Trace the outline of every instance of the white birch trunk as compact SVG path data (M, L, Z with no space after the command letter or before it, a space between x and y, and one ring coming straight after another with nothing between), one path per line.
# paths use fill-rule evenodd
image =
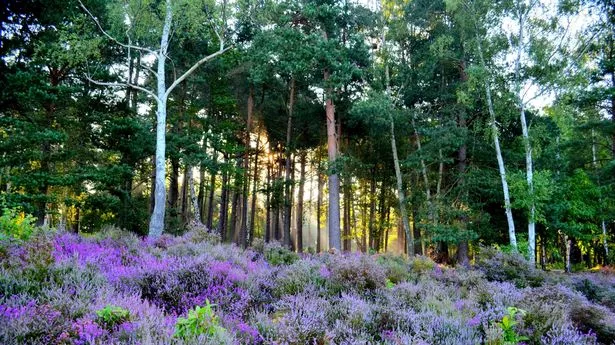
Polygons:
M519 31L518 38L517 55L515 63L515 88L517 95L517 100L520 113L520 120L522 128L522 133L525 151L526 169L526 180L530 201L528 220L528 242L529 260L531 265L535 266L536 262L535 247L536 249L535 230L535 207L534 196L533 173L533 166L532 151L528 128L525 113L525 105L522 92L521 85L520 67L523 44L525 25L525 17L519 8Z
M603 219L601 213L601 224L602 236L603 246L605 253L605 263L609 264L608 263L608 255L609 253L607 237L607 232L605 220ZM597 154L594 129L593 128L591 132L592 140L592 164L595 171L598 167L597 160ZM602 205L602 200L600 197L599 204ZM602 209L601 212L602 214Z
M485 89L486 97L490 119L490 123L496 154L504 197L505 212L507 220L510 244L516 251L517 245L514 221L512 214L510 199L509 189L507 181L506 172L503 157L501 151L499 140L499 136L493 104L489 80L485 80ZM481 66L486 70L487 69L482 52L482 45L479 37L477 37L477 44L480 62Z
M156 117L157 123L156 127L155 182L154 210L151 217L149 227L149 236L153 238L159 237L163 233L166 201L166 162L165 158L166 142L166 111L167 91L165 77L165 65L172 19L172 15L171 0L166 0L166 15L161 38L160 49L157 53L157 108Z

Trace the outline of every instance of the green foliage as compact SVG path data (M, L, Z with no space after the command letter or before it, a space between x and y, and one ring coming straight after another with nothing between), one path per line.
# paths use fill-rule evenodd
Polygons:
M396 284L401 282L406 281L410 278L410 272L409 274L410 264L406 259L399 255L388 255L384 254L377 257L377 263L381 266L385 268L386 272L387 279L386 283L388 287L390 283L391 284Z
M97 319L97 323L107 330L111 330L122 323L128 321L130 318L130 313L128 310L118 306L108 305L101 309L96 311Z
M26 241L35 233L36 228L34 224L36 220L32 215L26 214L16 209L12 209L4 208L0 217L0 240L5 239L12 239Z
M193 309L189 310L187 318L181 317L177 319L174 336L185 339L196 337L203 335L210 339L214 339L226 335L226 329L220 326L218 317L213 310L214 304L210 304L209 300L206 300L205 307L197 306Z
M272 265L290 265L299 260L299 256L295 253L284 247L279 244L269 244L265 246L264 253L265 259Z
M524 310L513 307L507 307L507 314L503 316L502 320L495 324L501 329L503 333L503 337L504 345L516 345L523 341L528 340L528 338L524 336L517 334L516 326L519 322L517 320L518 316L523 316L527 313Z

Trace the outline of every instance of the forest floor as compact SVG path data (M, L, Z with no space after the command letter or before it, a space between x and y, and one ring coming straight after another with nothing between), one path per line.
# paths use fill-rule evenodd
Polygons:
M607 272L566 274L544 272L530 268L521 257L486 249L472 269L455 269L438 265L426 257L404 258L392 255L338 254L306 254L300 256L274 244L256 244L253 249L243 250L231 245L219 244L207 233L194 231L180 237L164 235L156 241L144 240L119 230L87 237L68 233L40 234L26 241L2 241L0 247L0 344L449 344L453 345L476 344L612 344L615 340L615 274Z

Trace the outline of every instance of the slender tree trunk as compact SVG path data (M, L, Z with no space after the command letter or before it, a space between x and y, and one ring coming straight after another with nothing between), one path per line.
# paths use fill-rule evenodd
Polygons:
M571 265L570 261L571 251L571 241L567 235L564 235L565 249L565 272L567 273L571 273Z
M157 121L156 134L156 168L155 203L149 226L149 236L152 238L157 238L163 233L166 200L166 189L165 185L166 177L166 162L165 158L166 144L166 115L167 90L165 78L166 70L165 71L166 58L171 28L172 16L171 0L166 0L166 12L164 24L161 37L160 49L157 53L157 110L156 117Z
M376 234L375 222L376 204L376 178L375 174L376 172L374 167L371 170L370 190L369 197L370 201L369 220L369 239L370 247L374 250L374 245L373 240Z
M227 238L226 226L227 227L228 212L229 178L227 169L226 168L222 172L221 200L218 228L219 234L220 232L222 242L226 242ZM228 165L228 157L225 157L225 168Z
M249 230L248 237L249 245L252 245L254 237L255 224L255 220L256 206L257 196L259 169L258 165L259 161L260 147L260 134L257 138L256 145L254 165L253 182L252 196L250 212L250 218L248 226Z
M187 163L184 168L184 172L183 181L181 189L181 216L182 224L186 224L189 220L190 206L189 207L190 202L189 200L190 196L189 194L190 192L189 187L191 175L190 168Z
M200 222L204 225L206 221L205 198L205 178L206 180L205 171L205 166L201 163L199 170L199 190L197 198L198 200L198 207L200 218Z
M244 172L243 181L242 204L239 234L239 245L244 249L248 243L248 213L248 203L249 195L248 197L249 185L249 169L250 165L249 163L250 137L252 125L253 109L254 105L253 98L253 86L250 85L247 102L247 110L246 129L244 139L245 150L244 157Z
M289 91L288 115L286 137L285 160L285 197L284 204L285 208L284 217L284 246L288 248L292 248L291 231L292 201L293 197L291 194L291 187L292 183L291 176L291 172L294 168L291 162L292 151L291 148L292 124L294 106L295 96L295 81L294 77L291 77Z
M169 205L175 214L178 208L179 200L179 171L180 167L179 158L171 158L171 171L169 193Z
M515 87L517 104L519 108L520 119L522 130L522 135L525 149L526 171L526 180L530 199L528 225L528 241L529 261L535 268L536 260L535 205L533 199L534 194L533 175L533 169L532 150L527 122L526 123L525 106L523 98L521 86L520 66L521 62L524 37L525 23L526 19L519 8L519 30L517 46L517 55L515 63Z
M406 243L408 253L414 253L414 235L411 230L406 207L406 200L405 196L397 151L395 135L394 122L393 118L390 116L390 127L391 145L393 154L394 166L396 176L398 195L400 212L402 219L404 230L405 235L407 240Z
M384 180L381 185L379 200L379 221L378 232L374 239L374 248L376 252L379 252L382 247L382 241L384 236L385 228L387 227L386 222L386 206L385 208L386 200L386 188Z
M465 140L459 148L457 154L458 161L457 168L459 176L459 185L461 189L461 195L462 205L467 206L468 194L465 183L465 177L467 165L467 148ZM469 267L469 244L467 238L465 238L465 233L467 230L467 217L464 210L459 210L462 214L460 218L464 233L464 237L457 242L457 264L465 267ZM466 120L465 113L462 111L459 115L459 128L466 129Z
M329 248L341 249L340 218L340 183L336 165L337 153L337 138L336 133L335 110L332 98L332 90L328 89L327 92L326 106L325 104L327 123L327 139L328 159L329 165L328 169L329 179L329 190L328 217L329 239ZM329 71L325 69L324 74L325 84L330 76Z
M499 132L497 126L495 113L491 93L491 87L488 79L485 80L485 91L487 104L490 117L490 123L496 154L504 197L505 212L507 220L510 244L516 251L517 245L514 222L512 212L508 185L503 157L501 151L499 140ZM482 51L482 46L480 38L477 36L477 45L481 67L487 70Z
M207 215L206 222L207 229L211 232L213 224L214 204L214 199L216 187L216 183L217 171L213 170L210 177L210 187L208 199ZM217 154L218 153L214 152L214 158L213 165L216 166L217 164ZM224 180L223 183L224 186ZM221 203L222 205L222 200Z
M351 250L350 225L350 190L351 188L350 183L350 179L347 175L344 179L343 190L343 202L344 200L343 209L343 222L342 226L343 230L342 241L342 249L345 253Z
M239 244L239 228L240 216L239 214L241 206L240 200L241 196L242 186L243 181L241 181L242 175L237 173L243 165L243 160L244 159L240 158L236 160L234 177L233 186L233 194L231 208L231 219L228 228L229 233L229 237L234 243Z
M192 208L192 222L197 225L202 225L199 204L194 182L193 173L193 167L188 167L187 170L188 187L189 191Z
M609 253L607 236L607 231L605 221L602 214L602 208L600 213L601 219L602 241L603 248L605 255L604 265L608 265L608 257ZM598 171L597 154L595 136L593 128L591 132L592 142L592 164L594 171ZM599 200L599 205L602 205L602 199L601 194ZM598 187L600 187L600 182L598 179Z
M300 153L300 175L298 196L296 216L297 244L297 248L298 252L303 252L303 222L304 190L305 185L306 163L306 157L307 153L305 150Z
M271 241L272 235L272 227L271 218L272 209L271 204L272 182L272 162L268 160L267 165L267 185L265 205L266 211L266 215L265 238L265 242L268 243Z
M431 192L429 180L428 178L426 165L424 160L422 157L422 147L420 137L416 126L414 116L411 120L414 133L414 135L417 147L417 150L420 156L421 173L423 178L423 182L425 186L425 190L426 200L428 207L428 211L429 217L431 222L435 222L435 216L434 212L433 201L431 197Z
M155 201L156 175L156 171L155 167L156 163L155 164L156 160L155 154L152 158L151 164L153 168L150 176L151 186L149 205L150 206L149 210L150 216L153 214L155 206Z
M320 154L320 149L318 149L317 158L318 162L317 167L317 194L316 217L317 244L317 251L319 254L322 250L321 225L321 213L323 200L323 196L324 180L322 172L322 158Z

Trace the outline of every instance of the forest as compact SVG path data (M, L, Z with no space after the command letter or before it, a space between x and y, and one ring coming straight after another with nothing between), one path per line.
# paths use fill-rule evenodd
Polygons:
M614 344L615 338L615 3L610 0L3 0L0 15L0 344Z

